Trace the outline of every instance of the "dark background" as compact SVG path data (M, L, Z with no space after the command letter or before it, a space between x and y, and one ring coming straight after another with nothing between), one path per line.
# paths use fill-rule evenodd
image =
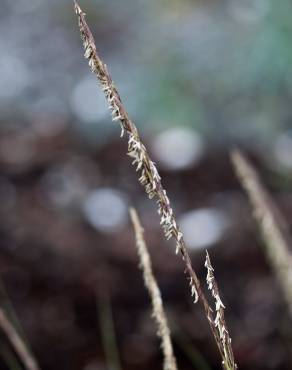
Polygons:
M99 370L162 369L162 360L150 310L150 304L138 266L133 234L128 215L128 206L135 206L141 215L155 273L159 282L172 329L174 347L180 369L220 369L220 360L206 320L199 305L193 306L181 261L175 256L173 243L164 241L154 203L147 199L126 156L126 140L119 140L119 126L111 122L105 101L85 61L72 2L65 0L0 0L0 233L1 303L11 317L15 316L42 369ZM98 48L110 70L130 115L138 127L160 171L189 246L196 271L203 282L207 273L204 268L205 248L209 249L222 295L236 359L240 369L291 369L292 345L291 319L276 280L264 256L261 240L247 200L232 170L228 153L233 146L240 146L249 155L290 225L292 210L292 108L292 46L292 3L288 0L208 0L203 1L187 0L80 0L96 39ZM19 369L5 336L1 334L1 369Z

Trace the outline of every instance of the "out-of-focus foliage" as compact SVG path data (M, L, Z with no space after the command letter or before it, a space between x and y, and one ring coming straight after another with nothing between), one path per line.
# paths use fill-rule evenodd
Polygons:
M291 4L289 0L282 0L280 6L271 0L201 1L190 0L170 1L95 0L82 2L94 31L99 49L104 56L121 91L131 115L138 121L140 126L162 129L172 125L189 125L221 142L231 138L246 140L256 136L257 142L269 142L277 132L290 128L291 113L290 106L292 81L291 72L292 51ZM89 79L85 64L80 63L81 56L79 38L71 3L67 1L21 0L13 1L1 0L1 51L0 76L4 87L0 93L1 115L30 116L37 113L75 117L78 131L91 134L101 128L100 135L109 124L103 99L94 88L94 78Z

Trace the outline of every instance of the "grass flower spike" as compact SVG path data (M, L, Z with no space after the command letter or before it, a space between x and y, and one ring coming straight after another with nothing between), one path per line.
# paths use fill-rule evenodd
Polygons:
M143 273L144 284L148 291L152 302L152 313L158 328L157 334L161 340L161 345L164 357L164 370L177 370L176 360L174 356L169 327L166 315L163 307L163 303L160 291L152 270L151 261L143 235L144 231L142 227L137 213L134 209L130 209L130 214L135 233L137 251L140 263L140 267Z
M114 84L109 73L106 65L101 59L97 51L92 34L86 22L85 15L75 0L74 2L85 53L85 57L88 61L91 70L96 76L106 97L112 116L113 121L119 122L121 126L121 136L126 134L128 138L128 155L133 159L132 163L139 174L139 181L143 186L149 198L155 198L158 206L158 212L160 216L160 223L165 235L166 239L174 239L176 244L176 252L181 254L190 283L191 293L194 298L194 302L200 301L203 306L207 318L221 354L221 341L218 341L216 325L212 310L202 289L197 275L193 269L190 257L187 250L183 237L183 235L178 226L168 197L165 190L162 185L161 178L154 163L149 156L145 146L141 140L137 128L130 119L124 107L117 89ZM235 365L231 368L225 367L225 369L236 369Z
M231 152L231 158L235 171L242 186L248 196L254 212L254 217L257 223L263 239L263 249L278 281L280 287L286 300L289 311L290 317L292 317L292 256L290 248L292 244L292 240L289 231L289 226L282 214L269 193L261 181L256 170L245 156L245 155L238 150Z
M232 349L231 344L231 339L228 332L225 320L224 313L225 307L220 297L218 286L214 274L214 270L211 264L210 258L208 253L206 250L206 255L205 266L207 270L207 279L206 277L208 287L215 301L215 310L216 314L215 321L215 325L217 332L217 341L220 341L220 349L221 355L223 359L223 364L225 368L230 369L236 368Z

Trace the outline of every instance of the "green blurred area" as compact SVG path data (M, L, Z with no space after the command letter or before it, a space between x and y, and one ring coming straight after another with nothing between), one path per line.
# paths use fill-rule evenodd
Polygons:
M110 69L131 114L141 127L160 130L174 125L191 126L211 138L219 137L221 142L226 139L247 140L256 135L259 142L269 143L277 133L291 128L291 113L290 104L292 80L291 73L292 49L291 1L283 0L278 4L270 0L238 1L163 1L102 0L84 1L79 2L86 12L100 50ZM25 88L7 99L4 93L0 104L8 114L30 115L32 111L42 109L53 115L60 110L73 117L70 96L76 85L88 72L81 55L78 33L71 3L67 1L52 1L48 3L41 0L35 0L33 10L19 11L27 5L28 1L20 0L13 5L7 0L0 0L7 16L2 15L2 30L14 21L16 33L10 35L10 47L2 48L0 53L17 56L24 63L30 79ZM94 131L108 123L97 120L91 126ZM52 97L52 93L59 97L57 104ZM35 46L42 45L36 53ZM42 58L42 50L48 55ZM63 47L67 53L59 52ZM8 111L16 105L18 109ZM37 102L42 96L44 101ZM28 24L32 16L34 21ZM33 97L28 93L34 91Z

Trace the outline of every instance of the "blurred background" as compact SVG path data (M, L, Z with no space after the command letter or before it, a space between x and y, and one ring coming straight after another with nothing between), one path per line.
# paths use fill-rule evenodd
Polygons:
M120 140L119 125L112 123L105 101L84 59L72 0L0 0L0 288L0 303L18 322L43 370L101 370L162 369L162 359L151 316L149 299L138 266L133 234L128 215L128 206L135 206L140 213L157 277L169 317L179 369L221 369L219 356L201 307L193 305L180 261L175 257L173 244L164 241L154 203L147 199L126 156L127 140ZM292 351L292 335L291 320L280 290L263 253L262 243L247 200L231 168L228 151L235 146L242 147L252 160L289 223L292 215L292 46L292 4L290 0L197 0L79 0L96 38L98 48L109 68L131 117L138 127L160 171L189 246L195 268L202 280L207 276L204 268L205 248L209 250L221 290L236 358L240 369L291 369ZM1 369L20 369L5 336L0 334Z

